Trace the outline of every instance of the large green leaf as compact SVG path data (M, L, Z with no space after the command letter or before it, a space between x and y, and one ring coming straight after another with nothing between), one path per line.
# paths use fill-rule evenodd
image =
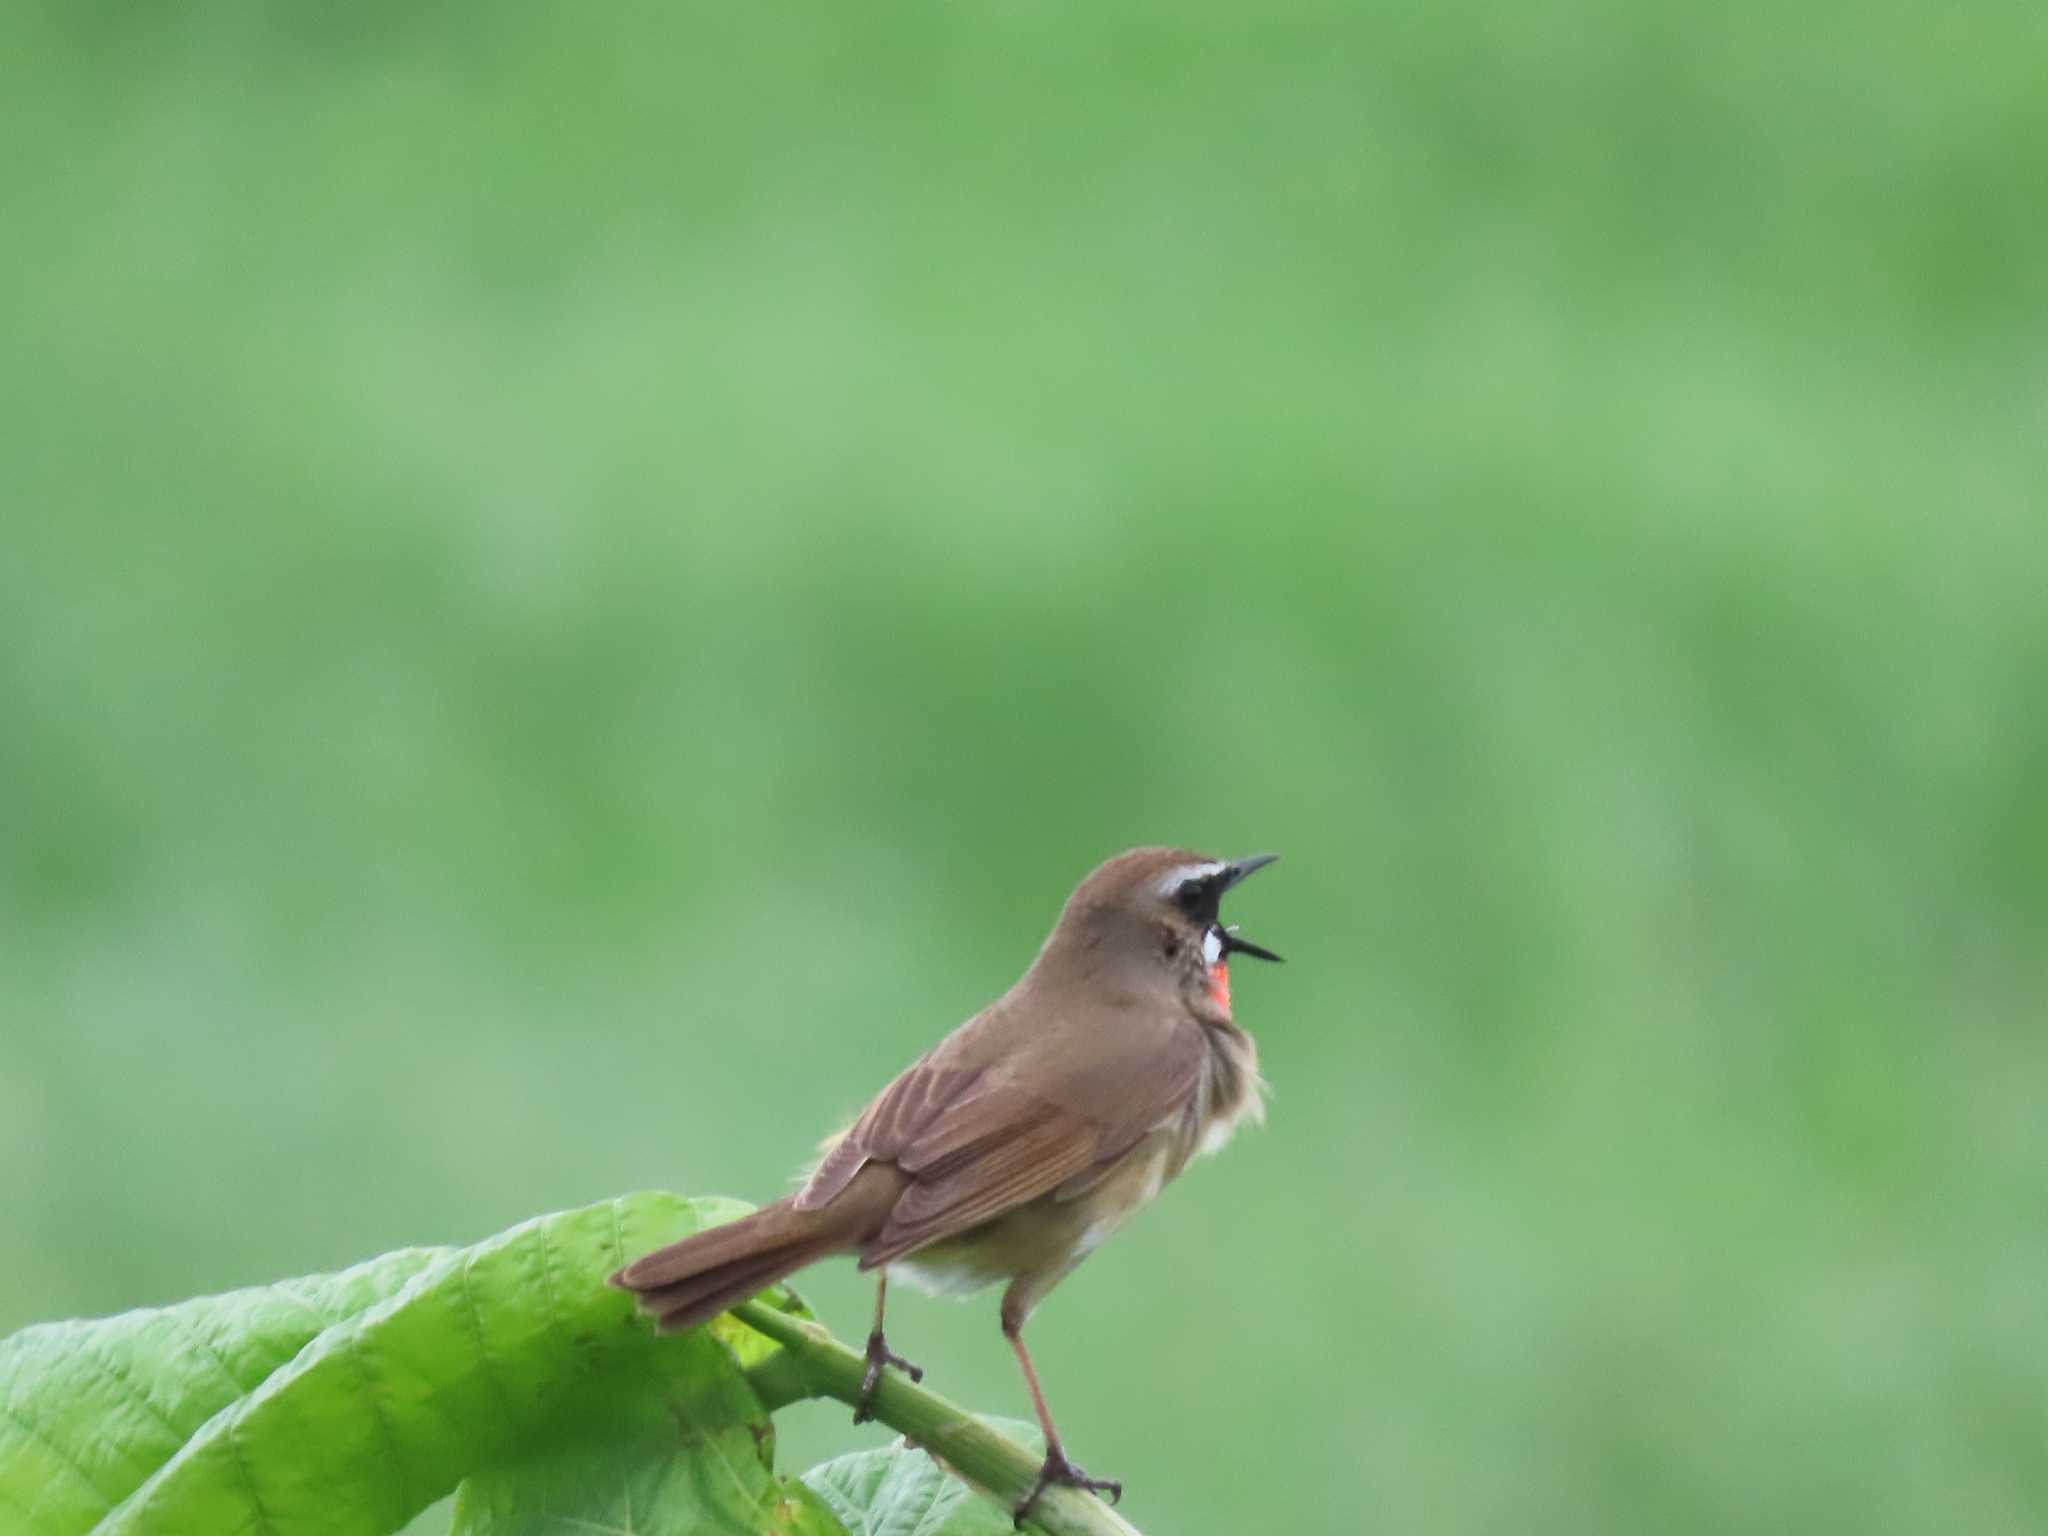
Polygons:
M0 1343L0 1505L29 1532L69 1533L90 1530L200 1431L218 1411L259 1387L325 1329L390 1297L445 1253L418 1249L391 1253L349 1270L87 1323L65 1323L30 1328Z
M804 1483L773 1473L771 1438L746 1414L759 1411L743 1388L724 1403L706 1395L674 1406L673 1420L598 1421L608 1426L520 1456L466 1479L459 1493L451 1536L790 1536L845 1536L845 1530Z
M1010 1514L935 1461L928 1453L899 1442L890 1447L843 1456L814 1467L802 1478L852 1536L1012 1536L1014 1524ZM1036 1427L1016 1421L990 1418L983 1421L1020 1443L1038 1448L1042 1443Z
M491 1478L542 1447L562 1478L574 1482L575 1451L599 1429L667 1425L676 1439L651 1463L668 1486L699 1479L698 1508L735 1530L763 1530L761 1489L772 1487L768 1423L720 1329L658 1339L602 1277L625 1258L744 1211L740 1204L651 1194L537 1219L470 1249L401 1251L334 1276L290 1282L116 1318L34 1327L0 1345L0 1520L25 1536L216 1536L246 1530L383 1536L478 1471L473 1520L497 1506ZM723 1463L750 1469L739 1481L703 1470Z
M775 1475L773 1426L745 1378L736 1371L722 1370L656 1380L609 1377L563 1399L550 1439L531 1442L465 1479L458 1494L451 1536L825 1536L846 1536L843 1527L800 1481ZM737 1364L754 1363L779 1347L755 1331L722 1317L712 1327ZM793 1296L782 1309L809 1316Z

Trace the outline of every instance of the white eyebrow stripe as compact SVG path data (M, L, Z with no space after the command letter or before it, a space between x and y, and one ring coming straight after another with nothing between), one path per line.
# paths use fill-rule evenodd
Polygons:
M1174 896L1182 886L1191 881L1211 878L1225 871L1228 866L1220 861L1180 866L1168 872L1161 880L1158 888L1161 894L1170 897Z

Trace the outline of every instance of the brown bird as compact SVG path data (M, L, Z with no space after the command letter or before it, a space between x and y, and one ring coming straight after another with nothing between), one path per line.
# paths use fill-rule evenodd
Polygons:
M1280 959L1220 924L1220 897L1276 855L1222 861L1184 850L1149 848L1125 852L1092 872L1073 894L1032 965L1005 995L959 1027L890 1084L834 1139L796 1194L634 1261L612 1277L669 1331L693 1327L824 1256L856 1254L861 1271L879 1271L859 1420L886 1364L923 1374L888 1348L883 1329L888 1277L896 1275L935 1293L962 1295L1007 1280L1000 1316L1043 1429L1047 1454L1035 1485L1014 1510L1019 1522L1047 1485L1063 1484L1121 1496L1117 1481L1089 1478L1067 1458L1020 1332L1047 1292L1199 1154L1220 1150L1240 1123L1264 1117L1255 1044L1232 1018L1228 960L1234 954Z

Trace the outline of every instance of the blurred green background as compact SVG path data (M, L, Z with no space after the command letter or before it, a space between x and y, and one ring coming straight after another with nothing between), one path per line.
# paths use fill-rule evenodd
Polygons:
M478 1238L531 1213L647 1186L771 1198L836 1119L1017 974L1081 873L1139 841L1286 855L1232 911L1293 962L1237 978L1275 1090L1269 1127L1199 1168L1041 1309L1032 1338L1069 1441L1148 1532L2039 1531L2048 1510L2048 22L2037 0L1963 7L1476 3L1428 8L1147 4L798 7L21 6L0 20L8 141L0 263L0 1329L341 1265L387 1246ZM988 1299L901 1303L895 1338L951 1395L1012 1415L1027 1409ZM792 1464L878 1438L823 1408L791 1415ZM862 1328L867 1287L839 1266L806 1287L842 1333Z

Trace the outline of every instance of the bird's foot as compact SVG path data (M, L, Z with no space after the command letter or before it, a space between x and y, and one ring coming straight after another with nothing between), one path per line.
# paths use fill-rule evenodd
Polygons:
M1037 1478L1029 1492L1013 1509L1014 1525L1020 1528L1038 1499L1048 1487L1056 1485L1071 1487L1106 1495L1111 1503L1119 1502L1123 1491L1121 1482L1115 1480L1089 1478L1082 1469L1068 1460L1062 1449L1056 1445L1049 1449Z
M865 1353L866 1367L853 1419L856 1425L872 1420L871 1403L885 1367L893 1366L907 1375L914 1382L922 1381L923 1371L919 1366L889 1350L883 1333L877 1329L868 1336Z

